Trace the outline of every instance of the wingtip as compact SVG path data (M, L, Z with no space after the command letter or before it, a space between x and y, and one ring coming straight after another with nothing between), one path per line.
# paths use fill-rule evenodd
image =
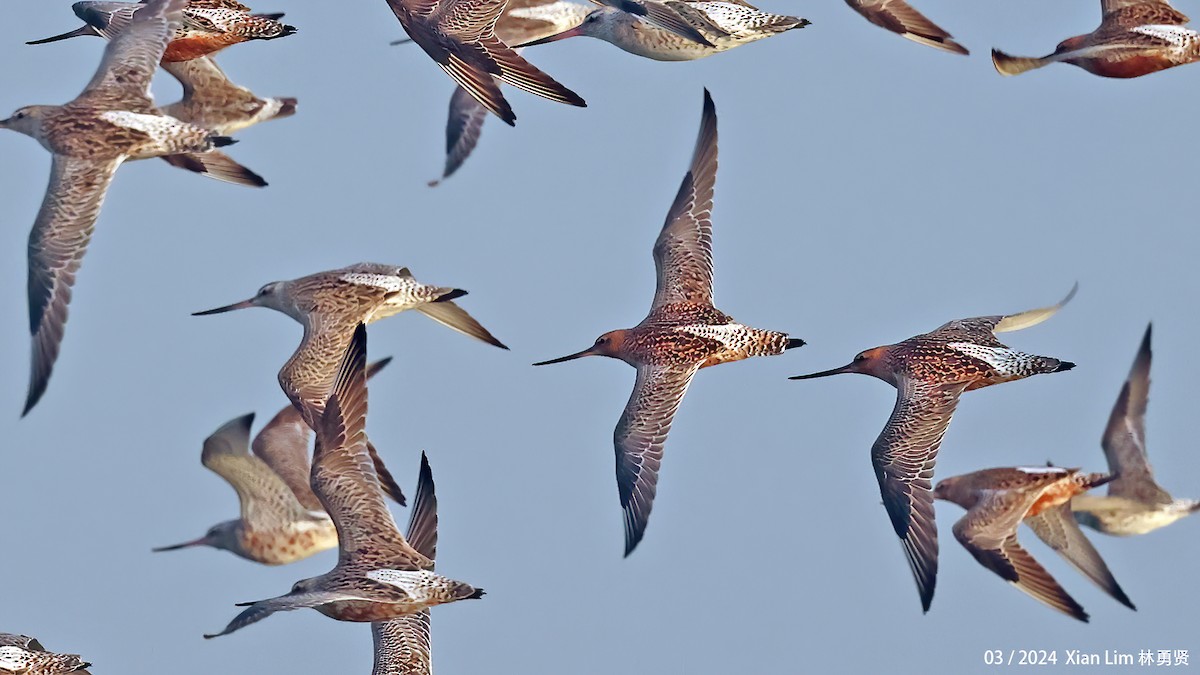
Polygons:
M639 545L644 537L646 521L644 521L639 524L635 523L632 518L633 515L627 504L625 511L625 546L623 558L628 558Z
M1131 600L1119 586L1114 589L1113 597L1119 602L1131 610L1136 612L1137 608Z
M927 614L931 608L934 595L934 588L931 587L927 589L919 589L923 614Z
M370 379L379 372L385 368L392 362L394 357L388 356L368 364L366 374L367 379Z
M1076 364L1072 362L1066 361L1061 361L1060 364L1051 372L1062 372L1071 370L1075 368Z
M253 411L242 416L235 418L234 423L238 426L248 431L252 428L256 415Z
M803 340L798 338L788 338L787 343L785 347L785 351L787 350L804 346L807 343Z
M39 382L31 382L20 417L25 418L40 401L45 393L48 380L45 379Z

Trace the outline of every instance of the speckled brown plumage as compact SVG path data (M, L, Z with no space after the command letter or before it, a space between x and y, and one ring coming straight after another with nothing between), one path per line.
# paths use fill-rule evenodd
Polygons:
M250 453L250 430L255 415L250 414L231 421L205 440L202 455L202 464L226 480L237 492L241 509L240 518L217 525L201 540L158 550L172 550L191 545L207 545L228 550L244 558L269 565L288 564L337 545L337 536L332 522L323 511L306 509L278 474L259 458Z
M367 409L365 377L366 329L361 325L356 330L325 411L315 427L317 442L311 479L312 488L336 525L339 538L339 559L334 569L323 575L297 582L289 594L253 603L217 635L225 635L277 612L310 607L340 621L375 622L413 614L438 604L481 597L484 591L432 572L433 560L413 548L399 532L385 503L367 446L364 428ZM415 530L427 531L423 525Z
M293 280L272 282L262 287L253 298L196 314L207 315L258 306L274 309L291 317L304 327L304 335L299 346L279 372L279 384L308 425L314 426L322 414L341 360L358 323L370 323L406 310L413 309L454 330L501 348L508 349L452 300L467 294L459 289L427 285L416 280L408 269L375 263L360 263L343 268L317 273ZM401 490L368 442L369 449L376 462L376 470L388 494L403 505L404 498Z
M297 102L295 98L260 98L249 90L232 83L210 56L179 63L166 63L163 67L179 81L184 89L184 96L180 101L164 107L163 112L189 123L229 135L258 123L289 116L295 113Z
M953 40L951 35L903 0L846 0L847 4L870 22L915 42L953 53L965 55L970 54L967 49Z
M1187 16L1175 9L1165 0L1102 0L1102 20L1100 26L1091 33L1069 38L1060 43L1053 53L1041 58L1015 57L994 49L992 53L995 68L1003 75L1015 75L1056 62L1070 63L1099 76L1114 78L1132 78L1200 60L1200 33L1184 26L1191 20Z
M150 99L149 85L171 32L180 22L182 0L156 0L148 3L108 45L96 74L78 98L63 106L31 106L17 110L11 118L0 122L0 126L33 137L53 154L50 184L29 239L29 306L33 351L30 383L24 413L28 413L44 393L62 340L73 283L88 244L108 186L121 162L186 152L198 158L231 141L204 129L161 114Z
M495 25L507 4L505 0L388 0L388 4L410 38L427 53L442 70L484 107L510 125L515 124L516 115L498 86L501 82L553 101L582 107L587 106L582 98L526 61L503 42L495 33Z
M61 675L69 672L75 675L90 675L86 669L92 664L83 661L78 655L54 653L46 650L36 639L21 635L0 633L0 674L11 675Z
M803 18L766 12L742 0L596 0L601 7L593 10L581 23L565 31L538 39L522 42L520 46L538 45L578 36L586 36L603 40L625 51L642 57L660 61L688 61L707 57L743 45L807 26L810 22Z
M1016 467L987 469L945 479L936 486L935 497L960 505L969 511L953 527L954 536L980 563L1034 598L1081 621L1088 621L1087 613L1017 542L1017 527L1025 521L1039 537L1106 592L1129 607L1133 606L1103 561L1071 517L1069 503L1072 497L1111 480L1111 476L1103 474L1082 474L1079 470L1053 467Z
M371 624L374 647L374 663L372 675L430 675L432 671L432 656L430 638L430 613L428 609L421 612ZM437 530L438 521L436 493L428 458L422 452L422 463L406 536L409 543L413 548L430 560L436 560Z
M511 45L538 39L560 32L580 23L590 10L590 6L568 0L510 0L496 23L495 34L505 44ZM473 97L470 92L457 86L450 100L446 128L446 153L442 176L428 183L432 188L455 173L472 153L478 142L488 110Z
M664 444L676 411L695 373L701 368L757 356L775 355L804 343L783 333L752 328L738 323L712 305L712 209L717 163L717 117L711 97L705 90L702 120L692 162L653 249L657 272L657 289L649 315L635 328L605 332L588 350L535 365L545 365L592 355L618 358L637 368L637 381L614 433L617 481L625 524L625 555L630 554L642 539L654 499Z
M338 545L334 525L309 485L308 447L311 431L294 406L288 405L269 421L251 443L249 435L255 415L249 414L228 422L205 440L201 457L203 465L226 480L238 493L241 518L223 522L211 528L203 537L177 545L155 548L156 553L203 545L227 550L243 558L269 565L287 565ZM368 367L368 379L384 367L391 359L384 359Z
M936 583L938 545L931 487L937 453L962 392L1038 374L1069 370L1074 364L1053 358L1031 355L1008 348L997 340L994 333L1023 329L1048 319L1074 296L1074 287L1064 300L1053 306L1005 316L990 316L951 321L935 330L897 343L860 352L847 366L791 379L808 379L844 373L868 374L891 384L897 388L896 406L872 448L872 460L884 503L917 585L923 608L928 612Z
M268 40L287 36L296 32L295 28L280 22L272 16L254 15L245 5L227 0L190 0L184 7L180 22L174 29L161 57L163 62L180 62L207 56L235 44L252 40ZM73 6L74 13L87 24L78 29L52 37L33 41L28 44L42 44L80 36L101 35L110 38L122 31L146 5L146 0L139 2L112 2L102 1L77 2Z
M164 61L162 66L180 82L184 90L184 98L161 109L163 113L188 124L210 130L221 135L229 135L257 123L294 114L297 102L294 98L258 98L251 91L231 83L211 57L201 57L187 61ZM188 153L164 156L164 160L171 165L227 182L256 187L266 186L266 180L237 163L220 151L212 150L205 153ZM71 34L90 35L113 39L143 5L136 3L91 2L76 11L101 28L89 25Z

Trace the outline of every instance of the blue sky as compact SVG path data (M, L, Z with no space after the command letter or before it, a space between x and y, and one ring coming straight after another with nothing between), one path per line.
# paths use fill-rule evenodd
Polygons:
M437 672L610 673L982 672L984 649L1195 649L1197 522L1186 521L1139 539L1092 538L1139 611L1122 608L1024 532L1029 549L1093 615L1085 626L1035 603L978 565L949 534L960 508L940 503L941 577L931 613L925 616L880 500L868 453L895 400L892 388L865 377L789 383L787 376L841 365L860 350L929 330L952 318L1023 310L1057 301L1077 279L1080 295L1054 320L1005 338L1012 347L1078 362L1076 370L966 394L942 449L938 477L994 466L1054 462L1102 471L1099 437L1147 322L1155 322L1149 449L1161 482L1176 495L1200 497L1200 462L1193 451L1195 298L1194 135L1200 68L1184 67L1132 81L1105 81L1063 64L1008 80L993 72L988 48L1037 56L1099 23L1098 2L1051 6L1027 0L982 5L926 0L918 5L974 52L966 59L916 45L869 25L840 2L763 4L764 9L809 17L813 26L699 62L664 64L637 59L599 41L578 39L529 50L528 58L589 100L582 111L512 91L516 129L488 120L479 150L459 174L435 190L450 82L418 49L388 46L402 31L382 1L332 15L326 2L254 7L286 12L301 32L285 40L237 46L218 59L231 77L263 94L299 97L299 114L245 131L230 153L272 182L261 192L208 181L151 161L120 169L78 280L61 359L43 403L19 421L28 369L25 242L45 186L50 157L29 138L0 136L0 345L0 408L4 586L0 630L37 635L49 647L85 654L97 672L370 672L370 631L307 611L280 615L219 641L201 640L237 613L233 603L274 596L333 565L333 552L284 568L264 568L213 550L150 554L237 514L233 491L199 465L200 441L227 420L254 410L264 422L285 402L274 375L300 339L300 326L266 309L197 319L189 313L245 298L264 283L366 260L409 266L420 280L469 289L461 304L513 349L508 354L451 332L412 312L371 326L370 356L397 358L371 385L370 434L406 490L414 487L421 449L429 453L440 497L439 571L487 589L486 599L435 609L433 635ZM674 423L646 541L624 560L610 436L634 380L631 367L598 358L537 370L528 364L584 348L603 331L637 324L654 294L651 246L689 160L706 85L720 113L721 157L715 212L716 304L742 322L803 337L805 348L699 373ZM103 43L85 39L35 48L22 43L76 26L67 2L11 0L0 33L0 109L71 100L93 74ZM163 76L155 95L163 105L178 98L177 84Z

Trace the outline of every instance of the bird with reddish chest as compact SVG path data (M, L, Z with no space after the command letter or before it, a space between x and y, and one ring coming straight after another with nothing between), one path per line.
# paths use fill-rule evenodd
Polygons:
M757 356L777 355L805 343L782 332L763 330L740 324L714 306L712 296L712 211L717 162L717 117L711 97L705 92L702 122L692 162L653 249L657 272L657 289L649 315L635 328L606 332L584 351L533 365L547 365L589 356L604 356L619 359L637 368L636 384L614 433L618 489L625 522L625 555L629 555L642 539L654 499L664 444L676 411L695 373L701 368Z
M1080 473L1080 469L1067 469L1050 466L987 469L945 479L936 485L934 497L960 505L968 511L953 527L954 536L981 564L1035 599L1078 620L1088 621L1087 613L1017 541L1017 529L1023 521L1038 537L1105 592L1131 609L1135 608L1099 554L1083 534L1071 514L1070 499L1111 480L1113 475Z
M1063 40L1052 54L1038 58L1012 56L996 49L992 51L993 62L998 72L1006 76L1016 75L1057 62L1069 63L1099 76L1113 78L1133 78L1200 60L1200 34L1186 26L1190 19L1170 5L1167 0L1101 0L1102 22L1093 32Z
M164 63L183 62L210 55L232 45L253 40L269 40L289 36L296 32L295 28L278 20L282 15L254 15L249 8L234 0L189 0L183 10L182 21L175 30L161 58ZM75 3L72 8L76 15L86 23L78 29L48 38L32 41L26 44L43 44L81 36L101 35L110 38L123 29L146 4L145 2L113 2L100 0Z
M892 384L897 390L897 401L889 420L872 447L872 460L884 503L916 581L924 611L929 611L936 582L938 546L931 485L937 453L962 392L1041 374L1070 370L1075 364L1054 358L1032 355L1009 348L998 341L994 334L1023 329L1047 320L1073 298L1076 287L1058 304L1017 314L980 317L951 321L935 330L894 344L870 349L856 355L852 362L839 368L791 378L810 379L846 373L866 374Z

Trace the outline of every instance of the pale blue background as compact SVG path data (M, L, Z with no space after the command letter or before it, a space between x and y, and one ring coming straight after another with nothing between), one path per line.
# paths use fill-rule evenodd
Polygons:
M489 121L477 157L440 189L423 185L439 173L449 81L418 49L387 46L403 32L383 3L260 2L259 11L286 10L297 36L233 48L219 60L232 77L264 94L299 96L300 114L246 131L230 153L272 181L263 192L223 185L148 161L120 169L76 289L64 350L45 400L19 421L28 372L25 243L46 183L49 156L29 138L0 135L0 318L0 486L0 630L24 632L95 662L94 673L368 673L371 656L367 626L333 622L312 611L283 614L219 641L201 640L236 614L233 603L272 596L334 564L329 552L287 568L265 568L210 549L151 555L149 548L194 537L237 512L233 492L198 464L201 439L227 420L252 410L264 421L284 403L274 375L300 338L299 325L266 310L197 319L190 312L245 298L264 283L365 260L409 265L421 280L470 289L462 304L514 349L508 354L461 337L413 313L371 327L371 357L397 356L371 387L370 433L409 492L422 448L430 452L441 504L440 571L488 589L486 599L434 610L435 663L439 674L982 672L985 648L1192 649L1196 660L1198 522L1185 522L1137 540L1094 539L1140 611L1123 609L1024 532L1022 539L1094 617L1084 626L1037 604L980 567L951 537L960 508L941 503L942 571L933 610L924 617L869 466L869 448L892 407L893 390L865 377L789 383L785 376L841 365L859 350L926 331L952 318L1023 310L1055 301L1078 279L1080 296L1056 319L1005 339L1015 347L1078 362L1077 370L968 394L943 446L939 477L990 466L1054 462L1103 469L1098 439L1147 321L1157 322L1149 444L1161 482L1182 496L1200 496L1200 464L1195 451L1196 133L1200 68L1181 68L1130 82L1102 80L1065 65L1006 80L988 62L989 46L1038 55L1098 23L1098 2L919 3L974 52L969 59L932 51L870 26L840 2L764 1L764 8L807 16L813 26L695 64L653 64L587 39L529 51L531 59L589 100L585 111L511 92L518 128ZM808 347L700 373L676 420L646 541L624 561L610 435L634 380L632 368L599 358L538 370L528 364L583 348L603 331L638 323L653 297L652 243L688 163L706 85L720 111L721 163L715 210L716 297L722 309L749 324L794 332ZM0 32L0 109L70 100L91 76L103 45L97 38L34 48L21 43L76 26L66 1L8 0ZM165 77L157 89L160 103L177 99L178 87Z

